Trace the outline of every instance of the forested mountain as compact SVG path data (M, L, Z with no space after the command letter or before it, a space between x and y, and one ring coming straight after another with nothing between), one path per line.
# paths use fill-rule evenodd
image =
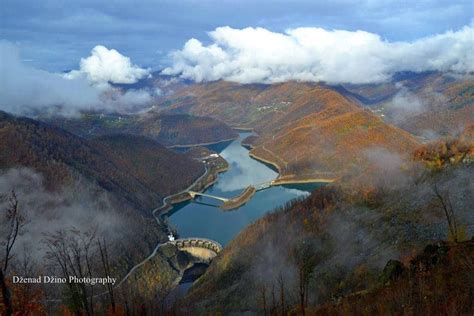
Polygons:
M366 161L365 152L373 147L385 148L398 153L410 152L416 146L417 140L407 132L386 123L378 116L340 93L335 89L324 84L291 82L269 85L244 85L226 82L191 85L168 97L167 101L162 104L162 112L184 112L215 117L233 126L254 128L258 135L245 142L255 148L251 152L254 156L277 166L282 176L300 178L304 177L330 179L335 179L355 166L364 165Z
M105 136L92 140L88 140L47 124L26 118L16 117L2 112L0 118L0 165L3 170L16 167L28 167L44 174L47 186L53 189L74 182L76 176L80 175L89 181L98 185L115 196L148 213L152 209L160 205L162 198L171 193L186 187L204 172L204 168L201 163L184 155L173 152L152 140L140 136L126 135Z

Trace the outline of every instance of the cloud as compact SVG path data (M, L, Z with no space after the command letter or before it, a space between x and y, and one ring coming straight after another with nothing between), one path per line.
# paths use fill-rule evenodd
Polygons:
M474 29L472 24L455 32L451 31L419 39L412 42L388 42L376 34L362 31L328 30L310 27L290 29L282 33L273 32L263 28L253 28L235 29L227 26L217 28L208 34L213 43L206 45L196 39L189 39L182 49L171 53L172 65L164 70L163 74L176 75L198 81L211 81L220 79L242 83L272 83L292 80L337 83L373 83L387 81L395 72L406 71L413 71L417 72L435 70L465 74L474 71L474 57L471 50L474 45Z
M411 117L415 116L424 112L427 110L427 106L425 100L421 98L410 92L407 88L402 86L395 96L387 103L386 107L389 113L391 118L397 123L402 122Z
M72 79L82 76L86 76L89 81L99 84L109 83L124 84L129 84L137 82L140 79L150 75L149 69L144 69L132 63L129 57L124 56L114 49L108 49L101 45L96 45L91 51L91 56L81 59L80 65L80 69L69 72L65 77Z
M26 220L26 224L20 237L15 251L20 251L25 247L31 250L32 256L40 261L45 250L41 242L47 233L53 233L58 230L66 230L77 229L83 232L97 229L98 235L114 241L121 238L125 234L124 227L130 224L128 218L114 209L108 195L104 191L99 191L92 185L83 179L76 181L70 186L64 186L57 192L47 189L44 185L42 175L28 168L12 168L0 172L0 194L7 194L14 189L19 201L22 214ZM0 220L0 233L4 232L6 222L2 212ZM0 210L6 210L8 201L0 200Z
M125 92L111 87L107 82L94 81L85 75L71 75L68 79L64 78L64 74L53 73L31 67L23 62L20 57L20 52L16 46L6 41L0 41L1 60L0 65L1 76L0 93L0 110L21 115L30 115L39 111L46 112L54 110L55 114L71 115L82 110L96 110L117 111L149 103L151 99L150 94L143 90L129 90ZM120 75L120 71L113 71L98 77L97 70L91 78L112 78L116 81L132 79L143 73L131 66L132 70L122 65L125 72ZM83 68L81 61L81 70Z

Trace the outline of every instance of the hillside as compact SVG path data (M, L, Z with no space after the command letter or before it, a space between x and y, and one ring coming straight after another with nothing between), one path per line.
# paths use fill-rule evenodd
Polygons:
M345 95L372 109L378 114L384 114L384 119L418 136L428 138L438 135L444 136L456 134L461 128L474 122L474 80L469 77L461 77L435 72L428 72L424 73L409 73L399 74L390 82L379 84L357 85L342 85L339 90Z
M231 139L237 137L236 133L229 127L218 120L207 117L199 117L188 115L165 115L148 112L137 115L101 114L83 114L79 117L70 118L58 117L48 117L43 119L47 122L69 131L77 135L88 138L99 136L117 134L128 134L144 136L154 140L165 146L180 146L213 143Z
M0 165L2 170L18 166L31 167L45 176L47 186L52 189L65 185L73 183L78 174L91 182L95 183L121 200L149 214L150 210L160 205L163 197L179 189L184 188L203 173L203 168L202 164L183 155L175 153L152 141L140 136L118 136L102 137L92 141L87 140L55 127L27 118L19 118L0 112Z
M187 155L174 152L146 137L130 135L112 135L89 139L85 139L45 123L0 112L0 209L7 209L9 200L3 197L14 190L22 216L26 219L25 228L21 230L15 255L11 265L11 274L16 275L59 275L63 272L55 259L63 253L57 248L61 243L62 251L78 251L76 265L85 264L82 255L88 250L87 266L93 266L95 276L104 276L103 266L99 264L103 249L99 253L97 247L107 245L108 275L119 281L135 266L153 253L157 244L167 241L169 229L166 224L153 218L152 210L162 205L163 197L185 189L204 173L205 169L201 162ZM44 300L57 299L65 289L61 284L44 287L30 284L10 284L15 298L13 303L16 310L23 310L32 298L30 288L41 297L41 302L37 301L37 305L42 305ZM167 271L171 269L166 262L159 261L158 270ZM22 260L28 256L28 270L23 270ZM95 292L106 290L102 287ZM0 310L4 310L1 303Z
M191 183L205 171L202 164L186 155L179 154L166 148L152 140L142 136L138 136L123 134L110 135L93 138L90 142L100 148L102 155L109 157L117 168L133 175L149 188L157 192L163 197L180 191Z
M242 85L225 82L215 82L207 84L199 84L180 90L178 94L169 97L166 106L162 105L162 111L181 111L218 118L231 125L255 129L259 136L245 143L255 148L251 152L252 156L274 165L279 169L283 178L292 179L312 178L323 179L335 179L352 168L361 166L367 162L365 152L375 147L388 149L400 153L407 153L417 146L417 140L406 132L386 123L376 115L364 109L351 99L344 96L333 88L323 84L290 82L270 85Z
M317 84L311 83L302 83L290 82L272 85L262 84L241 84L223 81L217 81L215 82L194 84L179 90L175 93L169 96L159 104L159 110L172 113L188 113L201 116L208 116L219 119L232 126L248 128L254 128L260 124L271 120L275 114L285 111L294 101Z
M426 246L423 252L414 257L408 264L404 265L400 262L395 260L389 261L381 276L379 285L369 291L356 292L340 300L336 303L328 303L321 307L311 309L307 314L314 315L342 315L348 311L352 314L382 314L391 313L395 314L442 315L468 315L474 311L474 275L472 271L474 267L474 239L457 244L453 243L441 243Z
M420 165L417 160L402 160L396 164L395 154L379 157L385 164L353 182L349 179L328 185L315 191L306 199L294 201L259 220L240 233L214 262L204 276L193 285L187 297L187 303L200 313L220 313L267 312L276 309L284 313L301 310L302 299L306 308L338 301L352 293L370 290L379 285L379 281L389 260L395 259L407 264L425 245L447 239L461 241L471 238L474 231L474 219L471 207L474 202L472 145L464 150L464 160L449 159L458 153L451 153L442 168L433 170L429 164ZM442 206L447 200L454 215L449 215L449 221L456 221L456 229L450 229ZM469 288L456 288L461 303L466 304L465 295L469 295ZM434 308L441 298L435 294L423 309ZM393 311L391 303L381 300L377 305ZM456 267L462 258L456 257L454 263ZM469 260L474 260L470 251ZM445 286L454 285L446 281ZM470 306L459 306L469 310Z

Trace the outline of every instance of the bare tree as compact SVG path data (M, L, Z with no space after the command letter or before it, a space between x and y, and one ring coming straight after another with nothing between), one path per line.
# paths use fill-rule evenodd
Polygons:
M276 301L275 290L275 286L276 285L272 284L272 289L271 293L272 299L272 306L270 314L273 315L277 314Z
M56 233L48 235L46 239L46 245L48 249L47 255L60 269L64 277L68 278L72 276L79 278L92 277L93 272L92 259L92 249L95 239L95 231L83 233L73 229L67 232L63 231L57 231ZM77 315L81 315L82 309L88 315L94 314L93 303L93 292L91 283L87 286L84 282L79 283L69 282L69 279L67 283L72 306Z
M104 237L102 242L98 238L97 245L98 243L98 248L100 252L101 259L104 275L109 276L111 275L111 270L109 257L108 253L107 244ZM107 289L109 296L109 298L112 309L113 314L117 313L116 312L116 309L113 284L107 283Z
M303 241L300 245L295 248L294 253L294 258L296 259L296 263L298 271L298 295L300 299L300 306L301 312L303 316L305 315L305 311L308 301L308 291L310 280L312 276L314 268L316 264L316 257L311 246L310 242Z
M433 189L436 196L440 202L441 208L443 211L447 220L449 232L453 238L454 242L458 243L459 234L459 230L453 206L450 197L449 192L447 192L444 197L439 190L437 185L435 184Z
M285 294L284 281L282 273L280 272L278 279L278 282L280 290L280 299L281 315L285 315L286 313L285 298Z
M18 200L14 190L12 190L9 196L2 196L3 201L5 198L8 202L5 214L6 233L0 245L4 247L4 251L0 271L0 283L4 306L5 304L5 315L10 316L13 312L13 308L11 300L11 294L6 282L6 275L10 260L13 258L13 248L21 231L21 230L25 223L25 219L21 213L18 204Z
M266 288L265 284L262 284L260 287L261 300L262 306L264 313L265 316L267 315L267 311L266 296Z

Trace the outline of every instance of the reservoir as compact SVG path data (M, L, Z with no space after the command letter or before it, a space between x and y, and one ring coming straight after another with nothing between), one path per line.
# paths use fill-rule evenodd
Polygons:
M237 209L229 211L223 211L218 207L222 202L206 197L198 197L193 201L174 205L173 209L169 214L169 223L178 233L180 238L193 237L201 237L215 240L224 246L238 234L244 228L268 212L282 206L290 200L307 196L314 189L322 184L303 184L272 187L258 192L244 205ZM252 133L240 133L239 138L231 142L224 148L209 148L217 151L229 163L229 170L219 175L216 183L203 192L221 197L230 198L237 196L249 185L255 185L272 180L278 177L278 173L267 166L249 157L247 149L241 145L241 141Z

